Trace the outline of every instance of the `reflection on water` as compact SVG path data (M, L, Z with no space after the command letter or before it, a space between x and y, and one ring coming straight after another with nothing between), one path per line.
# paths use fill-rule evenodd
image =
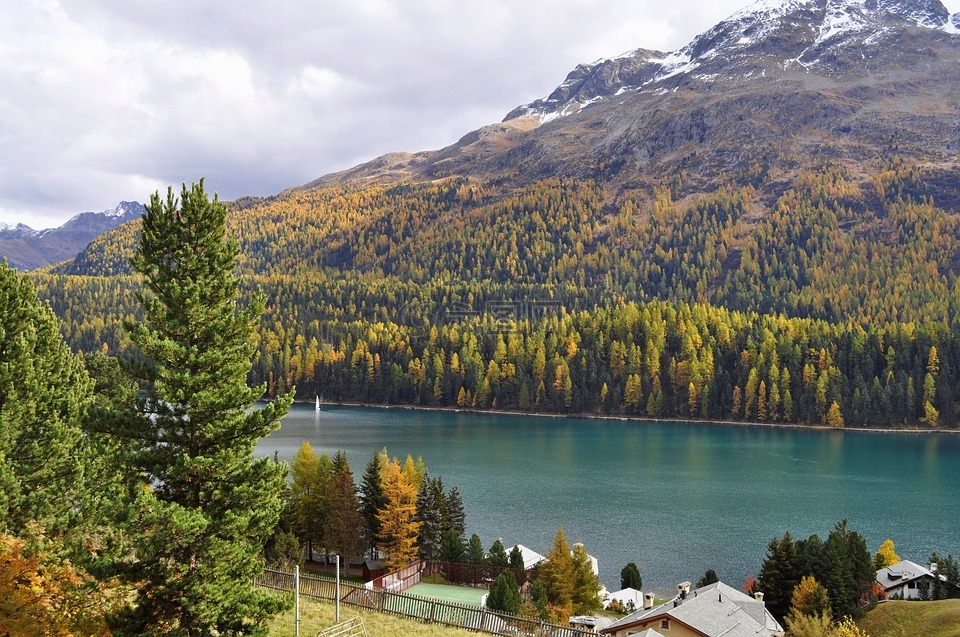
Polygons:
M758 572L769 539L788 530L796 537L826 533L842 518L865 536L872 551L886 538L893 538L900 556L922 563L933 550L960 554L956 497L960 487L960 435L889 434L573 419L398 410L326 407L318 413L312 404L294 406L279 430L260 442L257 453L289 459L305 439L321 452L346 451L358 478L373 453L385 447L392 456L422 456L432 475L442 475L447 486L458 485L464 495L469 533L478 532L487 548L499 537L508 547L518 542L544 552L561 524L571 541L582 540L600 562L601 577L611 591L619 587L619 570L629 561L637 562L647 587L667 592L682 580L695 581L707 568L714 568L723 579L738 587L749 572Z

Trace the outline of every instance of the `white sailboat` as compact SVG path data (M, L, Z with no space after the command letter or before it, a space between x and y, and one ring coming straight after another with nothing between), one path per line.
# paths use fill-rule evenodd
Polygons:
M320 411L321 409L321 400L318 394L316 397L316 411Z

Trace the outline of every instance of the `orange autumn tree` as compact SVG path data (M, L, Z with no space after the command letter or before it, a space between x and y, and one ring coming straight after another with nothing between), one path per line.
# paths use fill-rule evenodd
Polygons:
M383 490L386 501L385 507L378 512L377 517L380 524L380 547L388 554L383 565L390 570L396 570L417 559L418 550L417 541L421 523L415 520L416 508L417 488L411 480L409 475L404 472L398 460L394 459L384 465L382 474Z
M0 635L15 637L82 637L109 634L103 617L109 606L101 585L93 582L91 578L80 573L68 563L62 563L50 555L42 555L28 549L23 541L7 535L0 535Z

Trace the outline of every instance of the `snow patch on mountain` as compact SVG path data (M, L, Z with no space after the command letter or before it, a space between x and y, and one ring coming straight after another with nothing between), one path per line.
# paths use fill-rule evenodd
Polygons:
M835 37L864 30L869 28L868 20L856 5L862 5L858 1L844 6L838 6L828 7L825 17L821 25L818 37L814 44L820 44Z
M104 210L101 214L111 218L120 218L136 214L139 215L143 213L145 209L143 205L137 202L122 201L113 210Z
M950 15L939 0L758 0L700 35L684 47L673 52L659 53L639 49L577 67L550 96L515 109L508 117L535 117L544 123L576 113L594 103L629 92L673 90L687 79L710 83L722 75L746 79L766 77L766 72L757 67L756 56L781 55L780 69L801 68L809 72L834 73L822 63L825 53L846 49L856 56L866 56L864 49L883 45L885 36L895 35L905 24L960 34L960 14Z
M19 223L12 225L0 222L0 237L11 238L24 238L36 236L38 232L25 224Z

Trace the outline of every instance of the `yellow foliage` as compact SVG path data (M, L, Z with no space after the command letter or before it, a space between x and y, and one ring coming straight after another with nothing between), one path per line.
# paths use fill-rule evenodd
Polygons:
M896 554L894 542L890 539L886 539L881 545L875 556L875 564L878 569L893 565L901 561L901 558Z
M799 584L794 587L791 603L791 613L800 615L817 616L830 612L830 603L827 589L812 576L807 575L802 578Z
M384 564L389 570L396 570L415 560L418 552L417 539L421 523L415 520L417 490L402 468L398 460L391 460L383 469L383 487L387 505L376 515L381 525L380 535L381 545L387 555Z
M21 540L0 534L0 634L9 637L91 637L108 633L104 618L108 603L103 586L95 583L92 579L79 573L73 566L50 555L41 554L28 550Z

